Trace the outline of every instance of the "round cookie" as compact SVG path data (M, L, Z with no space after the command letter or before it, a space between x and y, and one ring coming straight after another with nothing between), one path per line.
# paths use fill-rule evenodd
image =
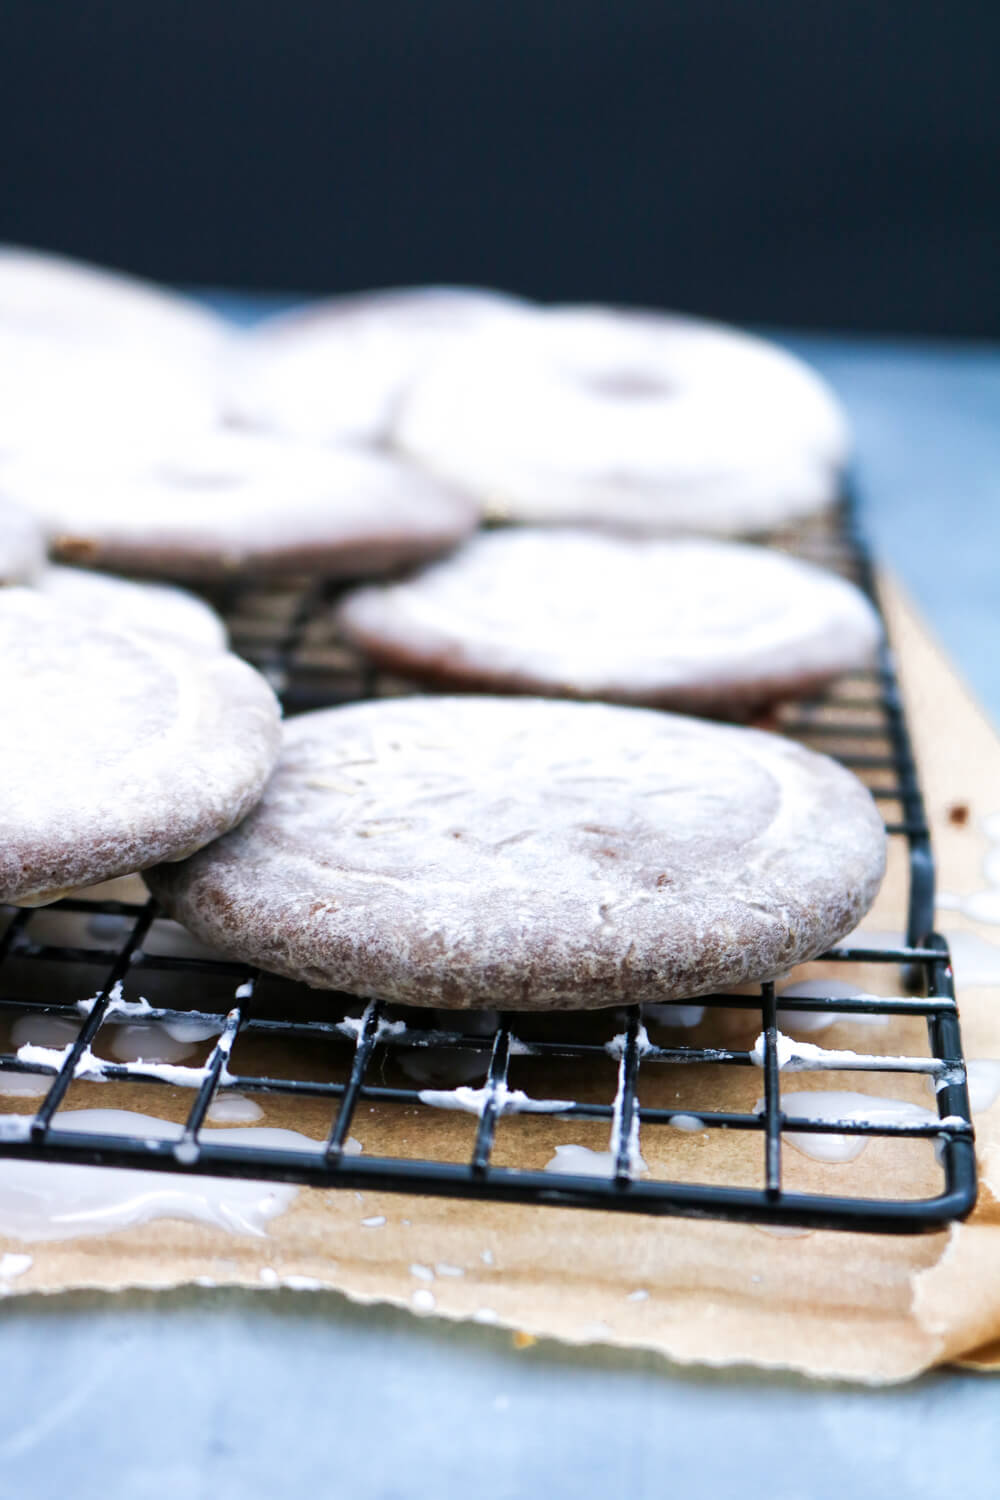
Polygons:
M46 560L44 536L37 520L28 510L0 500L0 585L31 582L44 568Z
M439 554L466 537L478 522L478 510L472 501L393 457L354 449L327 449L220 429L172 447L158 462L118 463L114 454L99 465L27 461L0 470L0 490L36 512L49 532L51 552L61 559L142 575L217 579L248 573L270 575L305 572L347 576L382 572Z
M75 344L133 349L154 347L158 354L203 355L216 352L227 327L219 317L188 298L132 276L54 254L10 245L0 245L0 334L16 333Z
M197 430L216 420L219 408L219 387L230 335L227 323L193 302L132 278L58 257L12 247L0 247L0 457L57 450L80 459L112 445L118 451L142 452L177 434Z
M492 514L517 521L608 525L649 533L755 534L821 510L836 498L849 447L845 418L827 386L797 358L762 340L718 325L681 317L586 307L564 307L493 323L471 341L445 352L413 384L394 425L393 442L432 471L481 497Z
M356 441L375 444L385 437L399 401L412 380L432 356L524 304L502 294L463 288L417 287L329 299L270 318L245 335L234 362L227 406L232 418L241 424L323 442Z
M870 795L856 778L832 761L778 736L639 709L525 699L423 697L369 702L303 715L286 723L282 756L261 803L241 827L187 862L151 871L147 882L169 913L222 953L312 984L419 1006L554 1010L684 998L783 973L848 933L874 900L885 866L885 830Z
M198 653L165 640L112 630L29 589L0 590L0 680L7 731L0 742L0 773L5 791L0 821L0 902L34 905L53 900L70 890L142 869L163 860L182 859L235 825L257 801L281 747L279 713L275 697L258 673L232 655L216 651Z
M134 581L78 568L50 566L39 575L34 584L37 589L57 603L71 608L92 622L117 630L161 637L201 649L226 650L227 638L223 622L211 607L190 593L171 586Z
M777 700L814 693L837 676L869 665L881 634L877 614L858 588L833 574L766 548L722 541L641 539L565 529L510 528L478 535L451 556L406 581L361 587L345 597L338 614L344 633L390 671L438 686L603 699L741 719Z

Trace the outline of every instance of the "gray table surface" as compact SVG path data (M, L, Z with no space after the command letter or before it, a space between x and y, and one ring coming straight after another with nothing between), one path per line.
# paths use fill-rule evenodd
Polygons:
M385 1309L357 1309L335 1294L193 1291L168 1294L10 1298L0 1306L0 1356L5 1377L0 1412L0 1500L231 1500L290 1494L393 1500L397 1497L524 1497L533 1492L582 1500L627 1493L635 1500L675 1493L687 1500L825 1500L995 1495L1000 1461L1000 1390L987 1378L942 1371L903 1387L872 1390L746 1372L712 1373L678 1369L652 1357L541 1344L519 1353L498 1330L441 1324ZM857 431L860 487L868 533L918 601L993 717L1000 721L1000 655L993 644L1000 618L1000 350L785 335L786 340L823 370L845 399ZM257 310L246 302L217 300L244 319Z

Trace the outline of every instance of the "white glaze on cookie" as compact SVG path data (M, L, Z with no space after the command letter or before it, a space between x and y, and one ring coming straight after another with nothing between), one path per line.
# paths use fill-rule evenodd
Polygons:
M141 451L171 435L195 430L217 419L220 376L230 335L226 323L192 301L135 279L55 256L8 247L0 249L0 459L26 452L46 454L71 448L76 459L100 452L111 442L117 450Z
M161 638L121 633L100 625L30 589L0 590L0 684L5 711L0 740L0 775L5 789L0 824L0 901L35 905L74 888L142 869L162 859L181 859L237 823L256 802L280 748L278 704L261 676L224 651L196 652Z
M401 698L302 715L286 724L283 754L260 805L239 829L184 864L151 871L147 881L170 913L222 952L310 983L427 1007L558 1009L687 997L783 973L849 932L874 898L884 867L885 831L868 791L842 767L777 736L643 710L535 699Z
M391 457L349 449L331 450L218 429L167 447L157 459L121 463L113 451L87 466L72 459L25 460L0 469L0 488L35 510L46 524L56 556L137 573L194 578L283 572L374 573L436 555L466 537L479 519L476 505L423 473Z
M197 647L225 650L227 633L221 619L208 605L188 592L171 586L138 582L77 568L50 566L35 580L35 587L49 598L78 612L94 622L119 630L163 637Z
M599 532L527 528L496 531L473 538L451 557L407 581L358 589L345 599L339 615L347 635L391 670L438 684L605 699L719 713L747 711L779 698L815 691L841 673L869 665L881 632L875 611L855 586L825 571L764 548L717 541L632 539Z
M37 519L28 511L18 506L0 501L0 585L33 582L44 568L46 559L44 537Z
M227 407L233 419L247 426L325 442L378 442L384 438L401 397L428 360L459 339L476 334L481 327L522 305L497 293L462 288L424 287L393 290L327 300L268 319L246 335L234 361Z
M750 535L822 509L835 498L848 448L847 426L836 400L816 375L794 357L760 339L720 326L681 317L567 306L484 327L475 340L446 352L415 381L394 425L393 441L432 470L481 496L496 514L521 521L616 525L649 533L706 532Z
M161 352L204 353L217 347L225 326L217 316L186 297L134 277L63 256L10 245L0 247L0 330L85 344L127 347L152 345Z

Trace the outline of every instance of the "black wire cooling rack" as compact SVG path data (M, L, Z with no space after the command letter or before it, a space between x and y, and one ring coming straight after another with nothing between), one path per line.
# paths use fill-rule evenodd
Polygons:
M0 1156L28 1159L612 1210L746 1220L765 1224L902 1233L931 1229L970 1212L976 1196L974 1149L952 971L946 943L933 932L934 868L927 824L890 648L875 668L782 715L773 727L830 752L868 781L883 806L891 839L904 852L910 884L896 942L837 948L823 959L865 991L847 997L819 980L811 996L778 996L769 982L751 994L702 997L706 1017L695 1032L678 1029L684 1008L634 1007L575 1016L482 1015L473 1020L411 1011L293 984L176 943L179 930L160 916L155 904L76 898L39 910L8 910L0 934L0 1038L27 1018L74 1025L62 1048L0 1043L0 1094L48 1089L29 1114L13 1096L0 1120ZM342 585L322 582L276 589L234 588L221 600L235 647L267 674L290 712L413 689L375 674L335 638L330 613ZM808 1148L809 1139L879 1138L878 1192L863 1197L799 1190L789 1136ZM875 1072L910 1094L908 1112L820 1119L783 1106L783 1086L802 1069L825 1071L842 1088ZM183 1126L150 1137L62 1127L60 1110L78 1106L81 1084L116 1084L114 1103L128 1109L141 1085L144 1106L156 1086L185 1101ZM326 1137L291 1149L232 1142L204 1128L216 1100L234 1091L283 1106L282 1124L319 1109ZM911 1041L906 1056L818 1049L791 1043L779 1026L789 1012L821 1019L824 1012L867 1025L891 1017ZM106 1042L120 1025L193 1023L216 1035L193 1065L116 1061ZM836 523L773 537L774 544L841 570L876 598L870 558L846 504ZM591 1157L597 1175L548 1169L554 1147L582 1136L608 1149ZM678 1172L682 1131L703 1137L711 1181L690 1161ZM754 1042L712 1034L716 1021L738 1030L760 1031ZM875 974L901 993L877 997L868 990ZM359 1152L351 1129L382 1145Z

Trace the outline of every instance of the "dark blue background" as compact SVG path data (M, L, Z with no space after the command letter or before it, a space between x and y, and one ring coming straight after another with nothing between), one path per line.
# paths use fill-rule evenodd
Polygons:
M173 281L309 291L426 279L484 281L539 295L667 304L745 320L825 327L1000 335L1000 111L997 106L1000 7L995 0L505 0L156 0L0 0L0 235L75 252Z

